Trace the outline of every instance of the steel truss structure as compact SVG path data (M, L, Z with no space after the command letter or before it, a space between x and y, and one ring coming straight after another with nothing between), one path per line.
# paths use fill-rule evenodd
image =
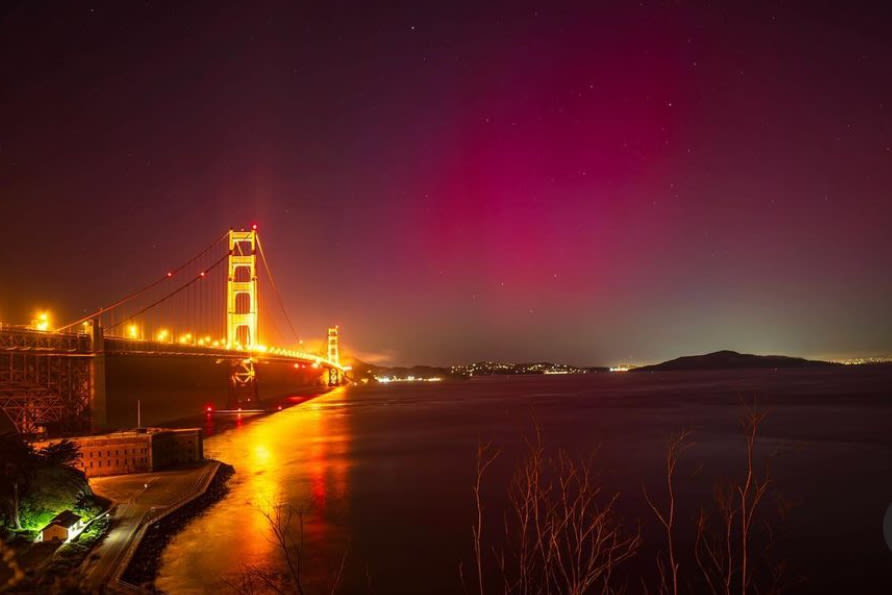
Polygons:
M253 408L258 407L257 380L253 357L229 361L230 369L230 374L229 407L233 409L242 407Z
M91 366L93 356L89 337L84 334L51 333L14 328L2 328L0 332L0 409L11 421L19 433L32 435L44 432L48 426L61 431L81 431L90 427Z

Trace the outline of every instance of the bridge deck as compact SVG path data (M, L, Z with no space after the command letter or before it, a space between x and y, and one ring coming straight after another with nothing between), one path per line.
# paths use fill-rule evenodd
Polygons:
M106 400L106 363L111 364L110 358L122 362L131 358L164 358L168 363L179 358L185 365L191 358L212 359L217 363L228 362L234 384L243 388L255 382L254 364L280 363L292 368L328 370L330 384L341 382L344 376L343 367L318 355L277 348L266 348L248 351L193 344L134 340L117 337L94 336L84 332L69 333L40 331L19 327L0 327L0 412L5 413L19 432L32 434L44 432L51 428L55 431L75 431L79 428L100 427L105 424L107 407L110 403ZM140 390L140 381L129 379L137 384L127 389ZM189 375L190 371L182 369L174 376Z

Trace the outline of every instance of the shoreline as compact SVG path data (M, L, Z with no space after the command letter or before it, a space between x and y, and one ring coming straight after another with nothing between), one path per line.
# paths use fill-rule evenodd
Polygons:
M233 466L217 461L212 461L217 467L208 482L200 492L164 511L161 517L147 522L135 540L131 556L119 571L114 581L145 591L155 592L154 582L160 567L161 557L167 545L187 524L225 496L228 491L228 482L235 472Z
M201 491L163 511L158 518L147 520L128 549L129 557L120 567L111 582L126 588L147 592L157 592L154 584L159 571L163 554L170 541L192 521L226 496L228 492L228 482L236 472L234 467L222 461L211 460L207 461L218 466ZM246 424L303 404L330 393L331 389L306 395L286 407L261 411L232 414L217 413L205 416L207 426L202 427L208 437L232 430Z

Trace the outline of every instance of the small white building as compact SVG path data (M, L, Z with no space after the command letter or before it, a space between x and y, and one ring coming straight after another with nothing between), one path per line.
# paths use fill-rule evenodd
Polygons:
M69 510L60 513L45 527L38 534L35 541L39 542L48 541L60 541L65 542L69 541L75 537L82 531L85 526L84 520L78 515Z

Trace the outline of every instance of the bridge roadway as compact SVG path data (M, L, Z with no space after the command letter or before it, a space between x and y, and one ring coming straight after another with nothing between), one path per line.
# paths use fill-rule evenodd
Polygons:
M323 357L309 353L272 347L263 347L256 349L231 349L202 345L133 340L116 337L105 337L104 342L104 351L108 354L160 355L181 356L201 356L221 358L236 360L254 357L261 357L265 360L297 363L316 364L321 367L337 369L343 371L343 367L339 364L329 361Z
M0 326L0 353L10 354L14 353L47 356L85 357L94 356L100 353L149 355L154 354L176 356L204 356L237 360L252 357L262 357L267 360L297 362L317 364L321 367L344 370L340 364L330 361L319 355L276 347L259 347L255 349L230 349L197 344L135 340L112 336L100 338L101 343L85 333L63 333L33 330L20 327Z
M226 392L228 379L238 384L254 380L253 363L259 362L276 366L261 366L268 377L272 367L305 369L308 373L314 368L329 375L329 385L344 380L344 367L318 355L273 347L239 350L204 345L133 340L116 337L104 337L101 331L89 333L67 333L47 332L9 326L0 328L0 413L0 431L10 422L21 434L38 432L45 427L69 432L118 426L125 409L127 417L125 425L135 425L136 399L142 398L143 414L159 413L175 399L196 400L189 407L190 414L198 411L202 401ZM208 371L208 365L228 363L214 372ZM185 393L197 387L204 392L200 395ZM158 377L165 374L172 377L168 383ZM267 390L265 397L276 397Z

